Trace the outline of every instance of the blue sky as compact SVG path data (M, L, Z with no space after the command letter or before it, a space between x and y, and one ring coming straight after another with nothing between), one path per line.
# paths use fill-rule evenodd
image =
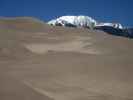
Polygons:
M99 21L108 22L118 22L124 25L125 26L133 26L133 0L0 0L0 16L14 17L15 16L32 16L46 21L63 15L85 15L90 16Z

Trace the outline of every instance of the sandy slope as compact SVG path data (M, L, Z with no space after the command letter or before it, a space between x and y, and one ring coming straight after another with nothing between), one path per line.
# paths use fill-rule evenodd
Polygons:
M93 31L85 29L64 28L60 27L52 27L39 22L29 20L31 21L24 20L20 22L18 18L17 21L13 20L14 21L0 21L0 100L133 100L133 78L132 80L133 64L132 60L133 58L133 51L132 53L133 45L133 40L127 38L112 36L107 34L100 31Z

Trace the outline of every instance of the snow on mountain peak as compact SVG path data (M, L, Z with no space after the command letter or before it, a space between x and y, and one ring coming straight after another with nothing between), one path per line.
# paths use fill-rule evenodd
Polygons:
M83 15L79 16L63 16L58 18L54 20L49 21L48 24L53 25L58 25L58 24L62 26L71 25L73 25L77 27L91 27L92 25L96 25L96 21L90 17L86 16L81 16Z
M78 16L62 16L56 19L50 21L47 23L54 26L58 25L56 26L68 26L83 27L94 28L95 27L108 26L120 29L123 29L122 25L118 23L99 23L95 20L92 18L88 16L85 16L82 15Z
M123 26L119 23L97 23L95 27L108 26L113 27L119 29L123 29Z

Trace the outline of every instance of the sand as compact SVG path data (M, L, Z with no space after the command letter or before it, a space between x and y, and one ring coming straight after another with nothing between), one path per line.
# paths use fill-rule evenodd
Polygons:
M101 31L94 31L86 29L81 29L58 27L52 27L45 24L41 24L41 26L37 27L38 23L33 21L33 26L28 26L32 23L23 20L23 23L11 21L9 25L8 21L0 23L0 100L133 100L133 78L132 80L133 72L133 61L132 63L133 55L133 46L132 44L133 40L128 38L113 36L108 34Z

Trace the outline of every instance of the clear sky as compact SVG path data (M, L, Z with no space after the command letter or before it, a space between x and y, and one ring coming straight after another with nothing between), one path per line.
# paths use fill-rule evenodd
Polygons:
M133 0L0 0L0 16L6 16L10 17L19 16L32 16L46 21L63 15L86 15L91 17L99 21L108 22L118 22L124 25L125 26L133 26Z

